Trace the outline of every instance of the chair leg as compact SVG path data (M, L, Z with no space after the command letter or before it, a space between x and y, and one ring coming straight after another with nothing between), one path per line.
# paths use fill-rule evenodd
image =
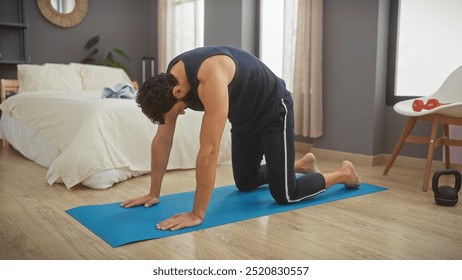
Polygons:
M403 146L406 140L413 128L418 118L414 117L410 117L406 124L398 141L395 146L390 159L389 160L383 172L384 175L388 175L387 174L394 162L399 153Z
M444 145L445 159L445 166L448 170L449 169L451 165L450 160L450 146L448 145ZM450 139L449 130L449 126L448 124L444 124L444 136L446 140L448 140Z
M4 147L8 147L9 145L8 141L5 139L3 139L2 142L2 146Z
M422 188L425 193L428 189L428 185L431 171L433 156L434 155L435 143L437 134L437 130L439 122L436 119L432 121L431 135L428 147L428 151L426 167L425 168L423 186Z

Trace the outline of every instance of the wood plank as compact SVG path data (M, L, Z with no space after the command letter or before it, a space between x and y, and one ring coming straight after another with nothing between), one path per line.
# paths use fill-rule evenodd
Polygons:
M220 259L336 259L462 259L462 202L453 207L443 207L435 205L431 191L425 193L419 188L424 169L410 166L395 167L388 176L382 175L384 164L371 165L369 160L359 155L358 172L364 182L389 187L387 191L240 222L161 239L144 241L116 248L112 248L67 214L65 210L80 205L117 202L127 198L144 194L148 189L150 180L148 175L122 182L107 190L91 190L81 185L70 191L60 184L49 186L45 182L46 169L24 158L10 146L0 147L0 259L137 259ZM166 194L193 190L195 185L195 170L178 170L166 172L162 193ZM233 184L231 166L218 166L216 186ZM318 159L319 168L324 172L339 168L339 159ZM441 177L441 184L452 184L451 178ZM297 153L303 155L305 151Z

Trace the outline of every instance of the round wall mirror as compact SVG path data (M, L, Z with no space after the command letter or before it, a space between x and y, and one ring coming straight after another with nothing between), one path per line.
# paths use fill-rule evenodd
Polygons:
M37 4L40 11L43 16L49 21L54 24L58 26L67 28L72 27L78 24L83 20L87 13L88 9L88 0L37 0Z
M72 12L74 10L75 6L75 0L50 0L51 4L53 9L60 14L68 14Z

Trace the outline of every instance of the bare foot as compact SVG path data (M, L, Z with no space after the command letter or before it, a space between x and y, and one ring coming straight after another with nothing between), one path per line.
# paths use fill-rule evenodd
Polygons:
M295 169L297 172L306 173L320 173L316 163L316 159L313 153L307 153L300 159L295 162Z
M343 161L341 167L341 171L345 172L346 178L345 182L345 186L348 188L358 188L361 183L361 181L359 177L353 164L349 161Z

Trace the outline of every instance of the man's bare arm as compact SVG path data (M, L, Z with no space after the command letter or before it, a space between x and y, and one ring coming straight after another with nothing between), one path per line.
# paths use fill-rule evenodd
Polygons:
M210 58L203 63L198 75L199 83L198 89L200 98L204 106L205 110L202 122L200 137L200 148L196 162L196 189L193 208L191 212L178 214L158 224L158 228L164 230L168 229L175 230L200 224L203 220L212 195L215 182L217 160L219 153L221 140L226 122L228 111L228 85L234 76L235 68L234 62L228 57L221 56Z
M215 183L217 162L219 154L221 141L228 114L228 96L226 75L222 75L224 76L207 79L202 85L201 89L204 95L212 95L203 101L204 106L206 109L203 117L200 136L200 148L196 162L196 189L193 212L196 215L203 218L211 197Z
M127 200L120 205L127 208L144 204L145 207L149 207L159 202L160 193L162 181L166 170L172 145L174 132L177 118L168 118L164 125L159 125L157 132L151 144L151 185L149 194L140 197Z

